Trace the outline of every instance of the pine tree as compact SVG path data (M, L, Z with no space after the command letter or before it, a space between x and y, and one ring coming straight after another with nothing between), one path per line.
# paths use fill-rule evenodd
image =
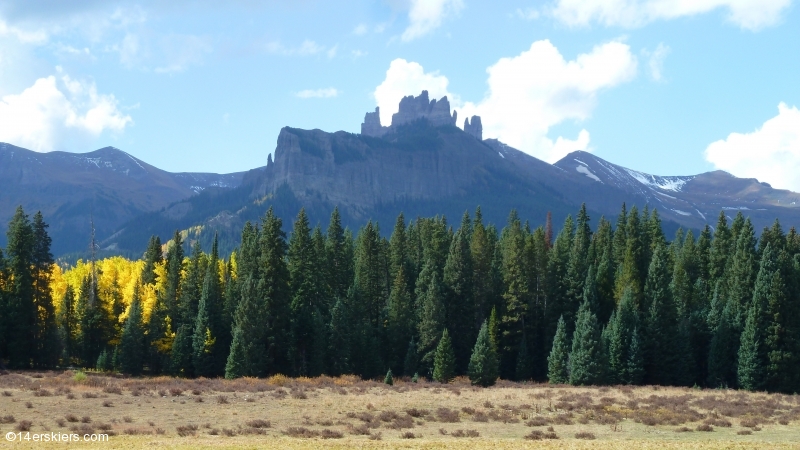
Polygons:
M605 378L605 352L602 345L601 334L597 320L588 302L584 301L578 311L575 328L572 340L572 349L569 356L569 382L574 385L592 385L601 384Z
M242 297L235 315L233 331L233 338L225 369L225 378L232 379L247 376L258 376L263 375L267 372L263 358L263 350L266 346L264 339L263 319L264 311L256 290L255 282L250 275L243 281L241 291Z
M402 373L403 358L406 354L408 343L414 332L415 311L406 274L407 266L400 266L396 273L387 305L387 337L389 344L388 349L390 353L386 361L399 373Z
M119 347L119 371L133 375L137 375L141 373L144 361L145 351L145 330L143 320L143 314L141 300L141 286L137 283L134 287L133 295L129 309L128 317L124 325Z
M198 314L194 326L192 342L192 361L194 368L194 372L197 376L208 377L212 377L218 375L215 365L215 359L217 335L212 332L212 303L205 298L201 298L198 310Z
M470 360L468 368L468 373L471 383L479 386L486 387L494 385L498 377L498 361L496 348L491 339L488 329L487 322L484 322L480 329Z
M44 222L41 212L37 212L34 216L32 223L32 236L33 242L32 257L33 299L36 315L36 328L34 332L35 350L33 361L34 366L45 368L54 367L58 361L59 353L58 330L54 305L50 288L51 275L54 262L50 249L52 241L47 232L48 225Z
M709 352L707 360L708 369L707 382L709 386L714 388L735 387L737 382L736 376L737 370L737 351L740 343L735 341L736 334L734 328L732 315L729 308L724 307L716 324L712 331L712 336L709 347Z
M453 346L456 357L456 368L458 373L465 373L467 366L472 344L476 336L474 325L475 314L473 295L473 269L472 258L468 236L471 228L469 216L465 213L461 226L452 239L443 274L443 280L447 289L446 312L448 329L453 331Z
M631 372L630 363L641 359L641 350L638 333L638 314L632 292L629 288L624 292L617 311L613 313L606 330L608 337L607 347L608 355L609 382L623 384L637 384L637 379ZM638 355L632 355L634 338L636 342ZM641 367L632 367L638 372Z
M347 295L347 291L352 282L353 275L352 250L347 248L347 244L345 236L345 231L342 227L340 214L337 206L332 213L329 225L326 234L326 240L325 244L328 264L329 283L331 294L333 298L343 298Z
M566 324L562 315L559 319L554 339L553 340L552 349L548 358L548 379L551 384L565 384L570 381L569 368L570 345L568 339Z
M471 236L470 247L473 271L473 296L475 316L474 323L477 327L482 323L489 314L493 304L494 293L491 273L493 252L490 245L488 233L482 221L481 207L477 207L472 227L473 231Z
M33 230L28 216L20 206L16 211L9 224L7 235L7 245L6 250L8 277L6 311L6 328L7 354L10 368L29 368L35 353L34 333L37 327L37 312L34 298L33 275L32 270L34 241Z
M291 328L291 304L290 275L286 260L287 245L281 219L275 215L271 207L262 220L261 232L258 238L258 247L259 251L258 264L257 288L258 294L265 302L266 319L262 325L266 330L266 357L271 373L290 373L291 367L288 351L291 345L291 336L289 332Z
M449 383L455 376L455 356L451 340L447 329L444 329L436 349L435 353L433 373L433 379L441 383Z
M91 274L83 280L80 294L76 306L76 311L78 316L79 332L78 341L80 349L80 358L84 367L91 367L105 348L108 341L107 317L99 300L96 285Z
M438 280L438 275L433 273L430 284L424 297L420 312L420 317L418 323L418 352L420 356L420 362L424 373L429 373L433 370L434 358L435 354L442 332L445 328L445 312L443 298L443 289Z
M329 326L329 343L330 365L331 373L333 376L353 373L353 364L351 351L353 343L352 327L353 323L356 319L351 308L350 297L338 298L331 311L331 322ZM413 351L416 352L416 346Z
M176 230L172 240L172 244L167 251L166 266L167 277L163 301L166 313L173 323L179 323L180 312L179 307L181 276L183 269L184 254L182 236L180 231Z
M392 371L393 370L389 369L384 379L384 384L390 385L390 386L394 384L392 373Z
M144 257L145 264L142 273L141 280L143 285L155 285L156 279L154 270L157 264L163 262L163 258L161 242L159 236L153 235L150 239Z
M518 347L525 327L525 322L531 300L529 281L530 259L527 254L525 242L526 234L515 211L512 211L508 225L503 231L501 239L501 246L503 253L503 283L506 288L502 296L503 304L500 326L501 330L500 347L501 375L508 378L513 378L518 351Z
M293 345L292 345L294 373L304 376L308 376L308 366L311 356L313 336L313 330L312 317L315 306L314 271L314 255L308 219L304 209L301 209L294 224L294 228L289 242L288 257L289 255L288 265L290 276L290 283L293 293L291 308Z

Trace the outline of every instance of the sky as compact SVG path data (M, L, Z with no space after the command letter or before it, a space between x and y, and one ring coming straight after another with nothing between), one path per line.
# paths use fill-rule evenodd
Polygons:
M265 165L283 126L358 133L365 114L379 105L383 124L388 125L401 97L428 90L432 98L448 97L459 118L481 115L485 138L495 138L551 164L573 150L585 150L619 165L657 175L689 175L717 169L771 183L773 187L800 190L800 0L549 0L543 1L387 0L335 2L311 0L205 1L4 0L0 5L0 140L39 152L61 150L81 153L112 145L163 170L228 173Z

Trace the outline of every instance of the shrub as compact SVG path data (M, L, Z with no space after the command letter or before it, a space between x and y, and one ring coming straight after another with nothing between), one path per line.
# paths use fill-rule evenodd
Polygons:
M105 400L107 401L103 401L102 406L105 407L113 407L113 403L111 401Z
M81 418L81 422L86 424L91 423L92 420L91 419L89 416L84 416Z
M2 395L6 397L11 397L13 394L9 391L4 391L3 390Z
M414 408L410 408L405 411L408 415L415 418L419 418L429 414L428 410Z
M283 433L291 437L304 438L311 438L316 437L320 434L317 431L311 430L304 427L290 427L283 432Z
M438 420L442 422L451 423L460 422L458 411L449 409L447 408L441 407L436 410L436 416Z
M265 420L259 419L254 419L256 420L251 420L246 422L247 427L258 428L267 428L271 427L271 422Z
M388 428L393 429L414 428L414 422L412 416L402 416L400 417L396 417L391 423L387 425Z
M30 430L32 426L32 422L28 420L22 420L16 425L15 430L18 431L30 431Z
M327 429L323 429L320 434L321 439L339 439L344 437L343 433L339 431Z
M575 434L575 438L578 439L592 440L596 439L596 437L593 433L589 432L579 432Z
M73 414L67 414L65 417L65 418L68 422L75 423L79 422L79 418Z
M86 374L82 371L78 371L73 375L72 379L76 382L82 382L86 380L87 378Z
M176 397L182 395L183 391L182 389L176 388L170 388L169 391L170 395L174 397Z
M8 424L15 423L16 421L13 415L6 415L1 417L0 418L0 424Z
M400 438L405 439L415 439L417 436L412 432L409 431L405 432L400 435Z
M91 392L84 392L82 395L83 398L88 399L94 399L98 398L98 394Z
M120 395L122 394L122 390L120 387L116 386L108 386L103 389L103 392L108 393L110 393Z
M684 426L676 429L675 432L689 432L693 431L689 428Z
M219 404L227 404L229 403L228 398L227 396L222 395L218 395L216 398L216 402Z
M176 427L176 430L179 436L184 437L191 436L195 436L197 431L199 427L196 425L182 425L184 426L180 426Z
M555 432L551 431L545 432L538 430L532 430L529 434L525 436L525 439L532 440L556 439L559 439Z
M715 429L710 425L705 423L703 424L698 425L697 430L697 431L710 432L711 432Z
M26 402L25 404L26 408L33 408L33 404L30 402Z
M532 418L524 424L527 426L532 427L536 427L548 425L549 421L544 417L542 416L538 416Z
M750 430L739 430L738 432L737 430L737 435L752 435L752 431Z
M52 396L52 392L46 389L38 389L33 392L34 397L47 397Z
M473 415L472 420L476 422L488 422L489 418L486 413L482 412L483 411L478 411Z

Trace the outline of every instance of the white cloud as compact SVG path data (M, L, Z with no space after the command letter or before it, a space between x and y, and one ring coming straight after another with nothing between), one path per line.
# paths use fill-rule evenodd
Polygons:
M0 141L7 142L37 151L45 152L63 148L66 142L85 143L98 136L105 131L121 132L132 122L132 118L119 110L116 98L110 94L99 94L94 83L73 80L59 68L60 84L54 75L39 79L30 87L18 94L4 96L0 102Z
M336 89L331 87L331 88L318 89L314 90L307 89L296 93L296 97L304 99L313 98L328 98L337 97L340 92Z
M190 35L171 35L163 38L160 46L166 61L164 65L155 68L155 73L172 73L184 71L191 66L201 65L206 54L211 53L213 48L209 39L202 37Z
M774 187L800 192L800 140L800 112L796 106L790 107L781 102L778 106L778 115L768 120L758 129L750 133L731 133L726 139L717 141L709 145L705 152L706 159L716 167L740 177L756 178L769 183Z
M431 98L438 98L447 95L453 107L457 108L460 127L465 117L476 115L481 116L485 138L495 138L538 158L553 162L574 150L591 151L589 131L581 130L575 139L560 137L553 140L547 136L550 128L567 120L585 120L595 108L597 92L634 79L637 71L637 62L628 45L614 41L596 47L589 53L578 55L575 60L566 61L557 49L548 40L533 42L529 49L512 58L503 58L488 68L488 94L478 103L464 102L456 95L448 91L449 80L438 72L426 73L421 65L401 59L394 60L387 71L385 79L373 94L381 111L381 123L389 125L392 113L397 111L399 100L406 95L418 95L422 89L428 90Z
M573 26L583 26L595 22L608 26L619 26L629 28L639 27L656 20L666 20L706 13L720 9L726 10L729 21L745 29L756 30L775 24L781 19L781 15L791 4L793 0L597 0L593 1L579 0L556 0L555 5L548 10L551 15L565 24Z
M666 57L671 51L670 47L660 43L655 50L651 52L646 50L642 51L643 55L649 58L648 63L651 77L656 81L661 81L663 77L663 68Z
M279 41L272 41L266 44L265 48L267 52L286 56L290 56L294 55L305 56L315 55L326 51L325 47L318 44L312 40L305 40L299 47L288 47L284 45Z
M356 59L367 55L368 53L369 52L358 50L352 50L351 53L353 59Z
M411 0L411 5L409 13L409 25L403 33L401 39L406 42L421 37L440 26L444 17L457 13L464 7L463 0Z
M0 18L0 36L14 36L19 42L29 44L42 44L47 42L49 36L46 31L41 29L29 30L25 30L21 28L9 25Z
M400 99L408 95L419 95L422 90L428 90L430 98L438 99L447 95L451 103L456 99L447 89L449 81L445 76L437 74L439 72L425 73L421 65L415 62L410 62L399 58L392 61L383 82L376 88L373 94L377 104L380 108L380 118L382 123L386 125L391 124L391 115L397 112Z
M523 9L519 8L515 10L514 16L524 20L534 20L539 18L541 14L537 9L533 8L527 8Z
M353 29L353 34L358 35L363 35L367 33L368 29L367 25L362 23L355 27L354 31Z
M326 53L328 58L331 59L335 58L336 55L338 50L338 44L329 49Z

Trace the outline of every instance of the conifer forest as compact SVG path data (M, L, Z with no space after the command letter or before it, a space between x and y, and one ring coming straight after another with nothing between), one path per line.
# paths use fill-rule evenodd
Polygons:
M220 255L215 244L205 250L178 231L166 244L153 236L141 261L114 257L63 267L55 263L45 220L39 212L31 218L20 207L7 227L8 246L0 252L0 362L13 369L81 367L134 375L165 374L187 378L344 375L392 381L392 377L429 378L443 383L465 374L475 385L490 386L498 379L580 385L659 385L719 387L792 393L800 390L800 237L794 228L785 233L778 221L758 235L750 221L740 213L732 219L721 212L715 226L665 237L657 211L623 206L615 222L589 217L584 206L555 230L548 217L543 226L531 224L512 211L503 227L483 223L480 208L453 223L442 217L409 219L399 214L390 234L371 221L358 230L343 229L337 209L325 228L311 225L303 209L289 225L269 210L259 222L244 225L239 246L231 255Z

